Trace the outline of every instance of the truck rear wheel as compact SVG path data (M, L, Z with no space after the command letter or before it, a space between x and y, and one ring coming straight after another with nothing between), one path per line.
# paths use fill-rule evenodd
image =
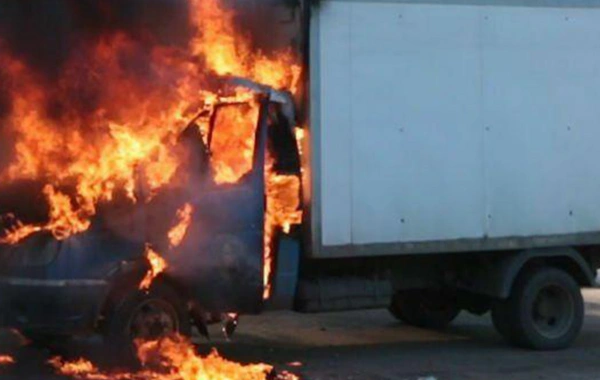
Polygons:
M497 302L492 309L492 318L499 333L508 341L516 346L539 350L553 350L562 349L570 346L581 330L584 314L584 303L579 286L572 276L562 270L549 267L544 267L521 274L515 282L511 295L507 300Z
M437 290L427 289L425 290L414 290L398 291L393 298L389 310L396 318L407 324L423 328L436 329L442 329L446 327L457 317L460 311L456 297L451 294L447 294Z

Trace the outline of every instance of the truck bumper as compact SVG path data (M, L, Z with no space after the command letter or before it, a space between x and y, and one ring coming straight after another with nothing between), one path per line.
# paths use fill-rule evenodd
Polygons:
M0 277L0 326L42 333L71 335L90 331L94 328L108 289L108 282L100 280L36 280L32 279Z

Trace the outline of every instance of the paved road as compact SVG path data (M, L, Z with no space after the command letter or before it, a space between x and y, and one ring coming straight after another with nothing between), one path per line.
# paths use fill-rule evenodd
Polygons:
M558 352L535 352L508 347L493 329L488 316L480 318L462 314L448 331L441 333L426 331L402 325L393 319L383 310L305 315L286 312L269 313L261 316L244 318L233 342L227 342L219 336L218 330L213 330L214 340L208 343L196 337L200 351L206 352L215 345L226 357L245 362L269 362L281 369L289 368L286 363L301 362L301 366L291 368L305 379L371 379L375 380L400 379L414 380L421 379L600 379L600 290L587 290L585 294L587 311L586 323L582 334L572 349ZM54 379L44 363L48 353L29 347L17 348L16 338L8 334L3 334L0 343L3 352L13 352L19 362L16 366L1 368L0 379ZM85 354L87 348L78 348ZM87 342L82 346L95 344Z

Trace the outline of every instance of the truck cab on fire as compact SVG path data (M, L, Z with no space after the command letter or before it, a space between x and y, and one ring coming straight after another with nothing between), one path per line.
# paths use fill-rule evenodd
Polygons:
M102 333L107 340L120 344L140 338L149 339L173 333L189 334L193 323L204 333L206 324L222 320L234 326L236 317L231 313L257 313L263 308L264 280L265 169L269 144L276 161L281 157L279 170L298 160L283 160L289 153L276 154L277 149L269 139L274 133L294 139L290 126L294 124L288 120L282 106L291 99L287 94L240 79L230 79L228 83L244 87L249 91L243 99L220 101L201 111L180 135L180 146L188 158L173 184L154 196L148 204L133 205L126 201L105 206L94 219L89 230L58 241L49 233L34 234L17 244L2 244L0 252L0 321L3 326L15 328L35 342L50 343L78 334ZM236 183L220 184L214 180L211 148L221 140L241 139L245 136L231 136L220 130L232 115L249 112L255 107L258 111L251 127L253 153L250 167ZM177 246L170 245L166 238L174 214L184 204L191 206L190 224ZM140 289L140 283L152 264L144 254L149 246L167 256L168 267L154 279L147 289ZM208 128L203 135L199 121L205 122ZM226 143L236 145L235 140Z

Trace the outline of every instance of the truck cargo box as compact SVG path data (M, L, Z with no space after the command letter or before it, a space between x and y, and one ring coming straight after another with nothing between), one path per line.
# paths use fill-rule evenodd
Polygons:
M600 243L600 168L598 157L600 133L600 1L537 1L533 0L461 1L413 1L323 0L313 6L310 24L310 79L311 83L310 158L311 187L305 194L310 200L312 257L340 257L464 251L480 251Z

